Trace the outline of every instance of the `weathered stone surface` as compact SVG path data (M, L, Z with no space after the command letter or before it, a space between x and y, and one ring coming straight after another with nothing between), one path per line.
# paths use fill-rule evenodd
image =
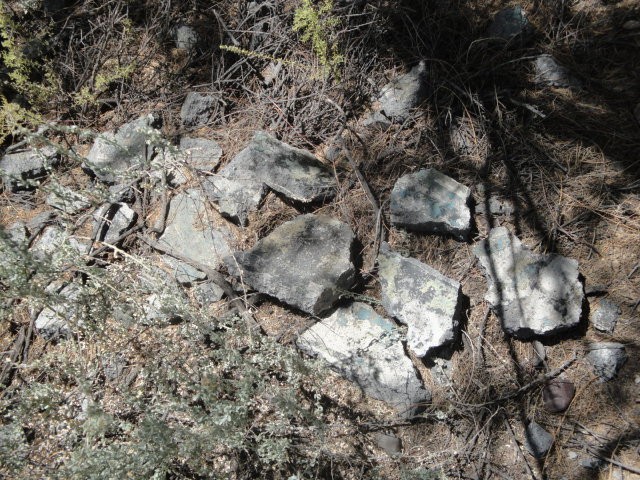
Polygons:
M349 226L330 217L307 214L285 223L274 230L271 234L257 242L251 250L237 254L226 263L232 273L242 276L243 282L260 292L273 296L282 301L314 315L318 315L333 307L342 293L353 286L355 279L355 268L351 260L351 249L354 235Z
M158 241L160 246L182 255L194 261L216 270L222 264L222 259L231 254L229 246L230 233L221 227L215 228L210 218L211 213L207 211L204 195L198 190L192 189L175 196L171 201L166 221L165 231Z
M186 97L181 109L180 116L183 125L190 127L204 125L209 121L215 102L215 98L195 92L189 92Z
M82 254L87 253L89 245L80 241L75 237L66 232L60 227L56 225L51 225L44 228L39 236L32 245L31 250L34 256L39 259L50 261L53 265L64 260L65 255L65 251L70 250Z
M205 307L210 304L218 301L222 299L224 295L224 291L217 285L213 283L202 283L193 287L192 292L195 299L199 305Z
M607 299L602 299L591 314L591 322L595 329L608 333L613 333L621 312L620 306L616 303Z
M112 204L106 204L99 207L93 215L97 231L96 240L112 245L116 244L119 238L125 231L133 226L137 218L137 213L124 203L116 203Z
M553 436L537 423L532 420L526 428L525 432L526 442L525 442L527 449L535 458L539 459L544 458L551 448L553 446L554 440Z
M531 31L531 26L526 17L526 13L521 6L506 8L498 12L495 16L488 30L489 37L498 38L507 41L514 40L517 36L523 37Z
M100 180L111 183L120 181L139 174L139 169L144 166L151 155L150 147L146 143L150 133L160 124L159 117L152 115L145 115L132 122L123 125L115 132L107 132L99 136L95 141L87 157L85 164Z
M504 200L494 196L490 196L488 200L488 213L495 216L502 215L512 215L514 211L513 203L508 200ZM477 204L475 208L475 213L480 213L487 214L487 204L483 201Z
M62 301L58 303L44 308L36 318L35 325L37 331L45 340L57 340L63 338L68 338L72 336L72 332L73 323L77 321L77 313L79 306L77 302L81 292L81 287L73 282L63 287L58 293ZM46 289L50 293L55 293L57 286L52 285Z
M46 203L52 207L62 211L70 215L73 215L90 207L91 203L87 197L67 187L60 185L56 185L48 196L47 195Z
M186 263L174 258L169 255L164 255L161 260L171 269L171 273L178 283L183 284L189 284L206 278L206 274L200 271Z
M546 54L537 57L534 61L534 81L539 84L543 84L556 87L577 88L581 88L581 82L565 67L559 64L553 56Z
M374 435L374 439L377 445L382 449L390 456L396 456L402 454L402 443L401 439L396 436L380 432L376 432Z
M614 378L627 359L626 350L623 344L610 342L601 342L599 343L592 343L589 347L589 352L585 358L593 365L595 374L599 376L601 382L609 381Z
M0 171L5 188L12 191L16 191L30 187L29 180L34 180L45 176L48 170L57 164L59 160L57 153L54 148L48 146L41 148L15 152L4 155L0 161Z
M196 31L193 27L186 25L180 25L174 29L174 36L176 48L186 50L190 52L194 50L198 43L198 35Z
M387 244L383 242L378 257L378 272L382 290L382 302L387 312L408 326L407 341L409 348L419 357L425 356L432 350L443 346L454 341L458 334L462 295L459 283L443 275L434 269L413 258L406 258L391 250Z
M544 388L542 392L543 403L546 410L552 413L557 413L565 411L569 406L575 394L575 387L573 383L567 379L557 378L550 381Z
M522 246L520 240L514 236L504 227L498 227L491 230L487 239L480 242L473 249L484 270L489 283L489 289L485 297L501 320L504 331L518 338L529 338L535 335L552 335L579 325L582 308L583 289L579 279L578 262L558 255L537 255Z
M209 172L213 171L218 165L223 152L219 144L212 140L200 138L181 137L179 146L180 150L185 156L185 160L186 164L197 170Z
M426 63L422 61L407 73L393 80L382 88L378 99L381 107L381 111L389 118L395 121L402 122L410 116L412 109L420 105L427 95L426 72Z
M369 305L353 302L350 306L338 309L329 317L320 321L303 333L297 340L298 347L307 353L321 358L347 379L356 383L367 395L390 404L408 418L413 416L420 405L430 401L430 394L423 386L410 359L405 355L399 335L393 322L380 316Z
M470 189L434 169L425 169L412 174L405 175L398 179L391 193L390 202L391 221L394 225L411 230L429 233L445 233L450 234L460 239L465 239L469 234L471 227L471 216L468 204L470 195Z
M207 191L212 201L218 202L222 213L245 224L248 211L255 209L266 192L265 185L293 200L306 203L324 200L332 197L335 193L335 181L330 171L309 152L295 148L282 142L265 132L257 132L248 146L236 156L219 172L219 176L213 177Z

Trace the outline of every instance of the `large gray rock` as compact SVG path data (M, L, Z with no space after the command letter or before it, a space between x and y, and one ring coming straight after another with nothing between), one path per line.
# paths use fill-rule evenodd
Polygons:
M591 314L591 322L595 329L608 333L613 333L621 312L620 306L616 303L607 299L602 299Z
M391 250L387 244L382 243L378 257L378 273L382 289L382 302L387 312L408 326L407 341L409 348L419 357L425 356L432 350L452 342L457 338L461 312L462 296L460 284L456 281L446 277L431 267L413 258L406 258Z
M132 122L123 125L115 132L107 132L97 137L87 157L85 164L100 180L111 183L118 182L140 174L139 170L150 160L152 147L146 144L150 135L157 133L154 129L159 125L159 118L151 114L143 116Z
M206 199L200 190L192 189L175 196L171 201L166 221L166 227L163 234L158 241L159 245L215 270L222 264L222 259L232 254L229 245L231 237L229 232L222 228L215 228L210 217L211 213L206 209Z
M181 108L180 115L182 124L188 127L194 127L204 125L208 122L212 112L215 101L214 97L205 95L195 92L190 92L187 95Z
M271 234L257 242L251 250L237 254L227 262L230 271L242 277L243 282L260 292L273 296L282 301L314 315L318 315L333 307L343 293L354 285L355 277L355 269L351 259L351 248L354 236L349 226L333 218L306 214L285 223L274 230Z
M378 100L380 103L381 111L389 118L395 121L402 122L406 120L410 115L412 109L420 105L427 95L426 72L426 63L422 61L407 73L393 80L382 88Z
M525 444L528 450L535 458L539 459L544 458L551 448L553 446L554 440L553 436L537 423L533 421L526 427L525 434Z
M248 146L237 155L220 171L218 176L212 178L207 193L213 201L218 202L222 213L245 224L248 212L256 208L266 192L265 185L287 197L298 202L309 203L331 198L335 193L335 180L331 172L315 157L307 151L296 148L282 142L265 132L257 132Z
M430 168L402 176L396 183L391 193L390 202L391 221L393 225L416 231L428 233L448 233L459 239L466 239L471 229L471 216L469 206L470 189L434 169Z
M627 359L626 350L624 344L609 342L601 342L599 343L592 343L589 347L589 351L586 358L592 365L595 373L599 377L601 382L609 381L614 378Z
M559 64L553 56L545 54L537 57L533 63L535 77L534 78L535 83L547 85L555 87L576 88L581 88L581 82L565 67Z
M320 321L303 333L297 340L297 346L308 354L320 357L347 379L354 382L369 396L387 403L402 413L406 417L412 417L421 405L430 401L430 395L421 382L410 359L405 355L399 335L393 322L380 316L368 305L360 303L352 303L349 307L339 308L329 317Z
M519 239L511 234L505 227L497 227L490 231L488 238L478 243L474 248L474 253L479 259L489 283L489 289L485 297L501 320L504 331L518 338L528 338L535 335L549 336L579 325L582 308L583 288L579 279L578 262L559 255L537 255L523 247Z
M527 19L525 12L521 6L506 8L498 12L495 16L488 30L489 37L497 38L506 41L514 40L518 37L523 38L531 31L531 26Z
M12 191L16 191L30 187L29 181L37 179L46 175L47 171L57 164L59 160L58 155L54 148L48 146L42 148L25 150L6 154L0 160L0 172L5 188Z
M196 170L210 172L214 170L218 165L223 152L219 144L212 140L200 138L181 137L179 146L180 150L185 156L185 163Z

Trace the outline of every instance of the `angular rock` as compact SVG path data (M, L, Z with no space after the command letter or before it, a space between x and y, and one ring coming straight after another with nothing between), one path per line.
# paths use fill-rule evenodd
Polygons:
M378 257L378 273L382 289L382 304L387 312L408 326L407 341L409 348L419 357L425 356L432 350L453 342L457 338L462 305L462 296L460 284L454 280L446 277L434 269L413 258L406 258L391 250L387 243L382 243Z
M355 279L355 268L351 260L351 248L354 236L349 226L330 217L307 214L285 223L261 240L249 251L238 253L226 263L232 273L242 277L243 281L257 291L273 296L286 303L314 315L318 315L333 307L343 293L353 286Z
M502 322L502 326L505 332L518 338L525 339L536 335L549 336L579 325L582 310L583 290L579 277L578 264L575 260L558 255L538 255L523 247L519 239L511 234L505 227L497 227L490 231L488 238L478 243L473 250L484 270L489 283L489 289L485 297Z
M394 435L391 435L380 432L376 432L374 435L374 439L377 445L387 453L391 457L399 455L402 453L402 443L400 439Z
M197 92L189 92L181 108L180 115L182 124L189 127L194 127L204 125L209 121L215 102L215 98L211 96L203 95Z
M520 36L522 38L531 31L531 26L527 19L525 11L519 6L506 8L498 12L495 16L488 30L489 37L498 38L507 41L513 40Z
M565 411L569 406L575 394L575 385L570 381L565 379L557 378L550 381L544 388L542 392L543 403L546 410L552 413L557 413Z
M196 301L197 301L199 305L204 307L212 303L214 303L222 299L224 295L224 291L217 285L213 283L202 283L193 287L192 292Z
M77 315L79 306L77 301L81 293L81 287L74 283L70 283L60 290L58 294L63 300L59 303L45 307L36 318L35 325L37 332L46 340L56 340L64 338L71 338L73 323L77 321ZM47 289L51 294L56 288L47 287Z
M388 118L398 122L404 122L410 115L412 109L420 105L427 95L426 72L426 63L422 61L407 73L393 80L382 88L378 100L380 102L381 110Z
M581 88L581 82L565 67L559 64L553 56L546 54L537 57L534 61L534 82L555 87L576 88Z
M300 202L307 203L325 200L335 195L335 180L329 169L310 153L281 142L266 132L257 132L248 146L236 156L219 172L219 176L213 177L207 191L212 201L218 202L221 206L221 212L243 224L249 211L256 208L266 192L265 185L291 199Z
M117 243L119 237L130 228L133 226L137 218L137 213L133 210L125 203L115 203L111 204L106 204L98 208L93 215L97 234L95 237L97 241L101 241L108 244L113 245Z
M320 321L303 333L297 340L297 346L308 354L320 357L347 379L356 383L369 396L387 403L409 418L415 415L421 405L430 401L430 394L423 386L410 359L405 355L399 335L393 322L380 316L369 305L353 302L350 306L338 309L329 317Z
M181 137L179 146L180 150L185 156L185 163L195 169L201 171L210 172L214 170L218 165L223 152L221 147L214 141L201 138L197 138Z
M166 227L163 234L158 241L159 246L184 256L209 268L218 269L222 263L222 259L230 255L231 251L229 247L230 233L221 227L217 228L213 225L206 207L206 201L201 191L192 189L175 196L171 201L166 221Z
M526 427L525 434L525 444L527 449L535 458L539 459L544 458L551 448L553 446L554 440L553 436L537 423L533 421Z
M181 25L174 29L174 36L176 48L186 50L190 52L194 50L197 45L199 40L198 35L196 31L193 27L186 25Z
M62 211L70 215L74 215L77 213L90 207L91 203L87 197L67 187L60 185L56 185L49 195L47 196L46 203L52 207Z
M115 132L107 132L97 137L86 159L85 166L95 174L97 178L105 182L112 183L120 181L139 174L139 169L145 165L151 156L151 147L146 144L150 135L154 133L154 129L160 124L159 117L152 115L145 115L132 122L123 125Z
M206 274L198 270L190 265L172 257L169 255L164 255L162 258L163 262L170 268L173 276L179 284L190 284L206 278Z
M607 299L602 299L594 310L591 315L591 322L595 329L608 333L613 333L621 312L620 306L616 303Z
M589 352L585 358L592 364L595 374L599 377L601 382L609 381L614 378L627 359L625 347L623 344L610 342L602 342L598 343L592 343L589 347Z
M31 149L5 154L0 161L0 172L5 188L15 192L19 190L30 188L29 181L37 179L45 176L47 172L58 163L59 159L58 155L54 148L47 146L39 149Z
M44 228L39 236L32 245L31 250L35 258L50 261L54 264L64 260L66 251L69 250L79 254L86 254L90 245L80 241L75 237L67 233L60 227L56 225L51 225Z
M471 228L471 216L469 206L470 189L434 169L430 168L402 176L396 183L391 193L390 202L391 221L393 225L416 231L428 233L443 233L450 234L460 239L468 238Z

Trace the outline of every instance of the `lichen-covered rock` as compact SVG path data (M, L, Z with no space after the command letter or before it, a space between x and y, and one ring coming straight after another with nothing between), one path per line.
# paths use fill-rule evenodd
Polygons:
M310 153L286 144L265 132L257 132L248 146L232 159L210 182L207 192L211 200L219 204L222 213L245 224L248 212L256 208L266 193L266 186L295 201L307 203L329 199L335 195L335 180L329 169Z
M216 99L211 96L201 94L197 92L189 92L186 97L181 109L180 114L182 124L188 127L194 127L204 125L209 121Z
M160 123L159 117L152 115L146 115L124 125L115 132L107 132L97 137L87 157L85 164L100 180L110 183L118 182L140 174L139 170L151 159L152 147L146 144L151 134L156 133L155 129Z
M31 149L5 154L0 161L0 172L5 188L14 191L31 188L29 180L34 180L45 176L48 170L55 166L59 160L59 156L54 148L47 146L47 147Z
M401 176L396 183L391 193L390 202L391 221L393 225L416 231L428 233L448 233L459 239L466 239L471 229L471 217L469 205L470 189L432 168Z
M212 140L200 138L181 137L179 146L180 150L185 156L185 163L189 166L200 171L211 172L218 166L222 153L222 149L218 143Z
M378 99L380 103L381 111L389 118L395 121L402 122L406 120L410 115L412 109L420 105L427 95L426 72L426 63L422 61L407 73L393 80L382 88Z
M186 257L209 268L216 269L220 267L224 258L232 254L228 244L231 239L230 232L221 226L216 228L211 217L212 213L206 208L206 200L202 192L196 189L192 189L177 195L171 200L168 214L165 223L166 227L158 242L159 246Z
M403 257L390 249L387 244L383 242L378 258L378 272L382 290L382 302L387 312L408 326L407 341L409 348L419 357L425 356L432 350L443 346L454 341L458 334L462 296L460 284L456 281L446 277L439 272L416 259Z
M227 266L231 272L242 278L243 282L260 292L273 296L286 303L314 315L320 314L333 307L343 293L353 286L355 279L355 268L351 259L351 248L354 236L349 226L330 217L307 214L298 217L281 225L266 237L257 242L255 246L248 251L238 253L227 261Z
M491 230L487 239L480 242L473 249L484 270L489 283L489 289L485 297L502 322L504 331L518 338L529 338L536 335L552 335L577 326L582 312L583 288L579 279L578 262L559 255L537 255L522 246L520 240L514 236L504 227L498 227Z
M600 342L598 343L592 343L589 347L589 351L586 358L592 365L595 373L600 379L601 383L614 379L620 369L625 363L627 359L626 350L623 344L611 342Z
M297 341L297 346L308 354L320 357L347 379L354 382L369 396L387 403L398 410L406 417L414 416L419 407L430 401L430 394L423 386L410 359L405 355L399 334L393 322L380 316L369 305L353 302L350 306L338 309L330 316L318 322L302 334Z

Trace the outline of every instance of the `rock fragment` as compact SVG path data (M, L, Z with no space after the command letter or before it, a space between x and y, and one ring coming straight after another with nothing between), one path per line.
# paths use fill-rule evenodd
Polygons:
M409 348L419 357L425 356L432 350L453 342L458 335L462 296L460 284L456 281L446 277L439 272L416 259L403 257L390 249L389 245L383 242L378 258L378 270L382 291L382 303L387 312L408 326L407 341Z
M106 204L97 209L94 214L95 226L97 233L95 237L97 241L101 241L107 244L113 245L117 244L120 236L134 225L138 214L125 203L114 203L112 204Z
M565 411L569 406L575 394L575 387L573 383L567 379L557 378L547 384L542 391L543 403L546 410L552 413L557 413Z
M374 433L374 439L377 445L383 450L390 456L393 457L402 454L402 444L401 440L397 436L379 432Z
M426 63L422 61L407 73L393 80L382 88L378 99L381 107L381 111L389 118L398 122L403 122L410 116L412 109L420 105L427 95L426 72Z
M54 148L47 146L46 147L30 149L6 154L0 160L0 172L5 188L15 192L24 189L30 188L33 185L29 182L45 176L49 170L57 164L59 160L58 155Z
M132 122L123 125L115 132L107 132L97 137L86 159L85 166L95 174L97 178L105 182L112 183L125 180L129 177L139 174L140 168L146 165L152 154L152 147L146 144L151 134L158 133L155 129L160 123L159 117L152 115L145 115Z
M489 283L489 289L485 297L501 320L505 332L518 338L526 339L536 335L549 336L577 326L582 312L583 290L579 277L578 262L559 255L537 255L522 246L520 240L514 236L504 227L497 227L490 231L488 238L478 243L473 249L483 268Z
M52 207L62 211L70 215L74 215L90 207L91 203L87 197L67 187L60 185L56 185L48 196L47 195L46 203Z
M214 170L218 165L223 152L219 144L212 140L201 138L182 137L180 140L179 149L185 156L185 161L187 165L199 171L210 172Z
M522 40L531 30L531 26L526 16L526 13L520 5L514 7L506 8L498 12L495 16L493 21L489 27L488 31L489 37L497 38L506 41L510 41L520 37Z
M188 127L195 127L207 124L212 113L216 101L214 97L201 94L197 92L189 92L186 97L181 109L180 114L182 124Z
M602 299L591 315L591 323L597 330L608 333L613 333L621 312L620 306L616 303L607 299Z
M198 35L195 29L188 25L178 25L174 30L174 36L176 48L192 52L197 45L199 40Z
M391 223L395 225L410 230L428 233L443 233L450 234L461 240L467 239L471 229L471 216L469 206L470 189L434 169L430 168L402 176L396 183L391 193L390 202Z
M527 449L535 458L539 459L544 458L551 448L553 446L554 440L553 436L537 423L533 421L526 427L525 434L526 440L525 444Z
M215 227L213 223L212 214L206 207L206 200L202 192L196 189L192 189L177 195L171 200L166 222L166 227L163 234L158 241L159 246L164 248L168 251L178 253L198 263L215 270L220 267L223 259L231 254L229 243L231 239L230 232L222 227Z
M585 358L592 364L595 374L599 377L601 382L605 382L614 379L620 369L627 360L626 350L623 344L611 342L601 342L597 343L592 343L589 347L589 352Z
M355 268L351 260L351 248L354 236L349 226L330 217L307 214L285 223L274 230L271 234L257 242L251 250L238 253L226 263L232 273L242 276L243 281L257 291L270 295L288 304L314 315L318 315L333 307L341 295L354 285L355 277Z
M199 305L205 307L210 304L218 301L222 299L224 295L224 291L217 285L213 283L202 283L193 287L192 292L195 299Z
M219 172L219 176L213 177L207 189L207 193L211 199L219 204L222 213L245 224L249 211L255 209L266 193L266 186L295 201L306 203L321 201L332 197L335 193L335 181L329 169L310 153L283 143L265 132L257 132L248 146L237 155Z
M193 283L206 278L206 274L198 270L190 265L172 257L169 255L163 255L162 260L171 270L173 276L177 282L184 285Z
M559 64L553 56L546 54L537 57L534 61L534 82L538 84L542 84L555 87L574 88L581 88L581 82L565 67Z
M399 334L393 322L380 316L368 305L356 302L347 307L337 309L331 316L320 321L303 333L297 340L297 346L308 354L320 357L347 379L356 383L369 396L387 403L396 409L404 416L409 418L415 415L421 405L430 401L430 394L423 386L410 359L405 355Z

